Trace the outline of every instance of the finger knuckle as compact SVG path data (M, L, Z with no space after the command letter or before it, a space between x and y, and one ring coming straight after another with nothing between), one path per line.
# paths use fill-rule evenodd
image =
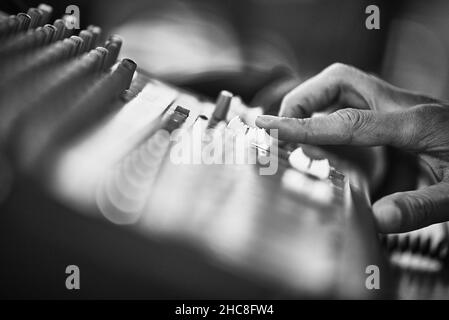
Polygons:
M353 140L354 133L358 131L363 128L366 124L367 120L366 115L356 109L352 109L348 108L349 109L342 109L335 112L334 115L337 119L343 126L341 134L345 136L348 144Z
M340 74L345 72L350 69L350 66L340 62L335 62L329 66L324 70L326 73L335 74Z
M323 71L322 73L327 76L332 76L338 78L344 79L347 77L352 76L356 76L361 74L360 70L352 66L343 63L337 62L332 64L324 70Z
M408 121L403 123L403 130L409 141L409 145L413 146L417 149L431 149L436 146L440 145L442 141L446 141L445 137L449 123L449 110L439 105L421 105L414 108L410 114Z
M414 226L423 226L431 223L432 212L434 212L435 208L434 202L428 196L424 195L407 195L404 200L405 208L409 214L410 219L409 223Z
M311 123L309 119L305 119L297 118L298 119L295 119L297 126L304 129L302 130L301 131L302 135L302 139L305 144L308 144L310 141L310 135L312 135L314 134L313 129L311 125Z
M347 120L354 128L359 128L363 126L366 122L366 115L359 110L355 109L352 109L348 108L344 113Z

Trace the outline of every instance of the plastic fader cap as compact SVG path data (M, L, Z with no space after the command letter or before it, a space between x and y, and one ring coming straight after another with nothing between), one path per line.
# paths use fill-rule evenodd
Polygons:
M42 14L40 23L43 25L44 24L48 23L53 12L53 8L49 5L42 3L43 4L39 4L38 9L41 10Z
M263 129L255 127L250 127L241 121L240 117L236 116L228 122L227 128L231 130L235 135L246 135L246 139L252 144L254 144L261 148L265 150L269 150L272 143L272 139L270 135Z
M248 126L242 122L239 116L237 116L232 119L229 122L227 126L227 128L231 130L233 133L238 134L245 134L248 132L249 128L249 126Z
M308 171L308 173L316 177L321 179L325 179L329 177L330 171L330 165L328 159L323 159L321 160L313 160Z
M304 151L300 148L296 148L290 155L289 158L289 162L292 167L298 170L303 172L307 172L309 167L311 163L311 159L302 152Z
M271 136L263 129L254 127L250 128L247 134L247 137L250 142L250 143L255 144L265 150L270 150L272 144L272 140Z
M217 99L214 111L213 112L211 119L210 124L213 125L221 121L226 120L227 114L230 108L232 97L233 99L233 94L228 91L222 90L224 91L221 91Z
M289 158L289 162L292 167L300 171L311 175L317 177L315 178L324 179L328 178L330 171L330 165L328 159L317 160L313 160L306 156L301 148L297 148L290 154Z

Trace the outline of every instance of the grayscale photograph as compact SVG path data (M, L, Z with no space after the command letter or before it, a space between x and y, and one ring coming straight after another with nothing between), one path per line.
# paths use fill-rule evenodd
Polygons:
M388 0L103 0L55 1L1 0L0 9L0 300L143 300L160 313L158 319L243 319L285 319L305 301L320 300L449 300L449 1Z

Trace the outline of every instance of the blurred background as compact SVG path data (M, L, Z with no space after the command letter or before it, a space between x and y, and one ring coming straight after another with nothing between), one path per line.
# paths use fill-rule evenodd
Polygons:
M275 76L289 72L301 80L315 74L328 65L337 61L353 65L366 71L373 72L402 87L422 91L440 98L447 98L448 77L449 23L449 2L442 0L423 1L413 0L383 1L379 0L345 0L341 1L323 0L207 0L142 0L54 1L47 2L54 7L56 17L64 14L66 7L72 4L79 6L81 15L81 29L90 24L100 25L108 33L112 32L119 33L126 43L122 55L135 59L140 66L164 80L174 83L193 86L195 82L199 90L210 94L211 88L201 88L205 72L211 77L212 72L240 72L239 82L246 83L247 92L240 93L251 99L251 81L260 86L261 79L255 79L254 72L278 70ZM380 8L380 30L366 30L365 25L365 8L372 3ZM8 0L1 2L0 9L7 12L17 12L36 5L42 1Z
M421 91L442 98L447 98L449 37L447 36L449 3L443 0L422 1L414 0L385 1L377 0L345 0L341 1L323 0L227 0L142 0L54 1L47 2L54 7L56 16L62 15L69 4L79 5L81 16L81 28L91 24L100 25L107 33L116 32L123 37L126 44L122 54L135 59L141 67L163 79L177 84L192 83L200 73L221 71L249 73L249 79L239 81L255 81L250 71L271 70L282 66L300 79L313 75L328 65L336 61L350 64L367 71L377 73L399 86ZM366 30L365 25L365 8L372 3L380 8L380 30ZM6 0L0 6L3 11L16 12L37 5L42 1Z

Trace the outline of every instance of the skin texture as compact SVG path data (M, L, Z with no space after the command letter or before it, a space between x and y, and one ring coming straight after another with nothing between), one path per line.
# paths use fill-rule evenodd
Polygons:
M256 125L267 130L279 129L279 139L314 145L392 146L415 153L430 170L435 184L415 191L401 192L388 195L373 204L373 210L380 232L387 233L409 231L435 223L449 220L449 108L448 104L426 96L395 87L380 79L349 66L338 63L330 66L314 77L301 84L285 96L282 103L279 117L271 116L259 116L256 121ZM325 116L309 118L312 113L327 110L331 108L338 110Z

